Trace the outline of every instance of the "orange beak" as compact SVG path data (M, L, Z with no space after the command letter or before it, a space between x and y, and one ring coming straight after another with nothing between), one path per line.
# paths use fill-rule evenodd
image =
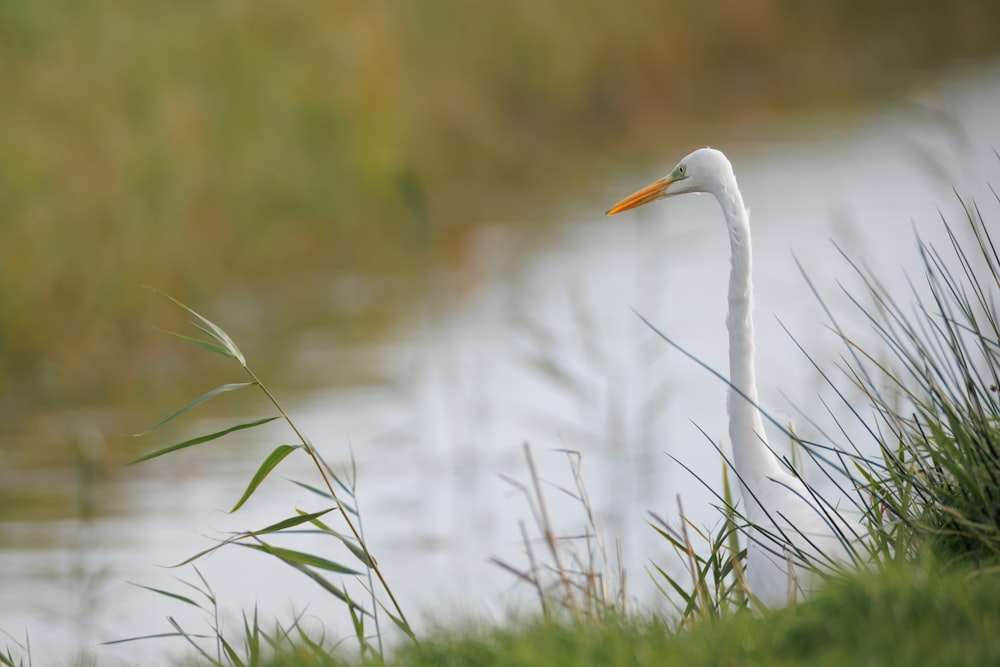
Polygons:
M661 198L664 192L674 181L670 176L659 179L618 202L605 213L609 217L617 214L643 205Z

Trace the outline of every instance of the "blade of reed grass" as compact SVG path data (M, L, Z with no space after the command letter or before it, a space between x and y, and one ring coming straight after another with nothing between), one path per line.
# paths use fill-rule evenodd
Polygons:
M152 639L157 639L183 637L192 637L200 639L214 639L215 635L206 635L198 634L192 635L184 631L174 632L160 633L138 636L102 642L98 645L103 646L107 646L127 643Z
M262 463L252 478L242 496L228 513L234 513L245 504L245 503L264 480L277 465L292 452L302 447L294 445L278 445Z
M290 482L323 498L329 500L334 500L334 498L328 491L312 485L293 479L285 478Z
M336 538L358 558L361 563L367 567L374 567L375 563L369 556L351 536L343 534L334 530L321 521L316 517L311 517L307 520L314 525L321 531Z
M236 425L216 432L181 442L161 449L129 461L126 465L131 465L153 459L178 450L212 441L234 432L256 427L279 419L280 417L274 416Z
M199 609L204 609L202 606L193 600L185 596L168 591L132 582L127 582L132 585L152 592L157 594L183 602L193 606Z
M276 547L265 543L257 544L249 544L237 542L235 544L272 555L287 563L313 567L337 573L359 576L363 573L335 562L312 554L284 548Z
M229 544L234 544L243 539L278 532L302 524L332 511L337 508L330 508L318 512L292 517L283 520L259 530L240 533L220 542L213 546L197 553L181 562L167 567L178 568L191 563L210 553L215 551Z
M133 435L133 437L141 437L149 434L158 429L194 408L223 393L235 391L258 384L251 381L252 382L231 383L220 386L204 394L148 429L142 432Z
M172 331L166 331L165 333L178 339L211 352L232 359L239 361L230 351L221 346L198 338Z
M285 563L304 574L315 581L322 588L352 608L365 615L370 616L373 615L359 604L353 600L347 592L335 586L328 580L319 573L300 563L288 560L280 559Z
M314 521L328 513L335 510L337 508L329 508L313 513L301 513L300 515L286 519L270 525L262 529L250 532L246 534L247 536L254 535L262 535L277 532L308 522Z
M407 621L393 614L383 606L383 610L393 623L413 641L417 641L417 638Z
M194 326L210 337L216 340L225 351L227 355L237 360L242 366L246 366L244 355L225 331L208 319L173 297L154 288L150 288L196 318L201 324L194 323ZM194 338L191 342L207 347L204 343Z

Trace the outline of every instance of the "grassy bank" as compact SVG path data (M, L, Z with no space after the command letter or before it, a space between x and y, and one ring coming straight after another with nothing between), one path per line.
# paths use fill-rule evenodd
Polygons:
M211 295L235 307L253 297L271 311L254 326L263 346L297 325L321 323L331 336L373 336L391 319L394 305L414 295L425 266L462 263L468 232L485 220L547 218L529 202L554 202L553 188L577 192L621 156L658 156L684 126L726 120L736 134L742 120L779 110L846 105L906 88L925 68L996 51L997 3L858 3L847 0L795 8L772 2L669 3L535 2L520 0L502 5L438 1L345 3L112 2L42 0L0 6L0 230L0 283L9 286L0 293L0 415L5 428L15 429L41 407L99 402L154 389L145 379L155 375L160 390L181 367L152 330L146 283L198 304ZM336 281L346 276L372 277L362 291Z
M395 651L385 663L398 666L538 667L637 667L663 665L845 666L930 666L950 667L994 664L1000 656L1000 578L972 576L965 571L928 565L902 564L874 574L858 576L831 586L805 604L755 617L747 612L673 635L669 621L652 618L623 621L612 619L600 624L567 624L521 620L499 627L440 631L420 642ZM282 655L266 664L279 667L357 664L351 660Z

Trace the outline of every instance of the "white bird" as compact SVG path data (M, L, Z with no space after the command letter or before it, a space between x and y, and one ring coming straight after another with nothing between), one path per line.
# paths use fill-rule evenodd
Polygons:
M767 606L783 605L818 585L815 569L824 569L852 561L861 528L842 517L812 491L769 448L758 400L754 356L752 262L749 218L730 162L721 151L703 147L684 158L669 174L616 203L605 215L610 216L661 199L685 193L709 193L715 196L722 209L728 229L731 251L727 326L729 337L730 373L728 399L729 433L733 454L733 464L740 480L747 539L746 583L751 592Z

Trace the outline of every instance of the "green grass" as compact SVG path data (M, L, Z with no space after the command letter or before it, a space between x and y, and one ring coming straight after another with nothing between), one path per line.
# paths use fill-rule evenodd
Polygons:
M832 585L806 603L788 609L766 612L759 618L748 612L696 626L679 634L673 633L671 623L652 617L608 619L601 623L562 624L538 619L519 619L499 625L439 630L417 644L408 645L390 654L385 664L403 667L558 667L636 667L664 665L712 666L725 665L787 666L814 665L823 667L872 666L956 667L995 664L1000 655L1000 577L975 577L962 569L944 568L927 560L920 564L902 563L875 573L862 574ZM330 658L308 659L286 654L264 663L278 667L358 664L353 660Z
M1000 561L1000 398L996 389L1000 372L1000 321L996 299L1000 282L1000 256L988 220L1000 215L1000 196L994 191L992 202L963 202L967 219L961 226L943 222L951 245L947 248L935 248L916 239L925 272L904 301L901 295L888 294L872 271L852 264L866 286L865 295L852 295L866 324L879 335L882 345L878 350L861 348L835 323L847 346L845 376L866 397L868 415L863 417L856 406L848 406L879 449L880 457L855 456L845 467L867 505L876 553L896 559L930 547L947 562L967 562L987 569ZM842 447L841 463L873 443L848 440Z

